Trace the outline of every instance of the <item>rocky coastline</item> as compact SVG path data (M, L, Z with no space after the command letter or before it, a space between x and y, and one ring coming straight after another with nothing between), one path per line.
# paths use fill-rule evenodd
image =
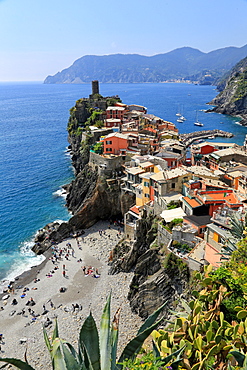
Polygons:
M121 171L103 171L103 177L98 165L93 166L89 161L91 145L98 140L98 137L87 133L78 132L78 128L73 120L73 129L69 131L68 139L71 158L75 171L75 179L69 184L65 186L67 193L66 204L72 215L69 221L61 224L53 223L45 226L36 237L33 251L37 254L47 253L54 243L59 243L68 237L83 236L84 232L101 220L106 220L110 223L116 220L121 226L123 216L135 202L134 196L129 192L121 192ZM138 229L136 242L132 243L124 239L113 248L109 257L109 274L113 275L125 273L134 275L128 290L128 297L130 306L133 312L141 317L145 318L163 303L168 300L168 307L174 307L174 302L178 300L180 296L188 286L190 275L188 268L184 264L180 270L178 261L174 261L172 269L167 267L163 260L164 253L159 248L154 246L157 233L155 220L152 216L144 214ZM80 102L76 110L77 118L84 121L88 118L85 109L85 105ZM71 116L68 124L70 128L75 111L71 110ZM89 99L89 104L95 105L94 101Z
M219 82L217 87L220 92L209 104L214 106L213 108L208 110L208 112L214 112L228 115L240 118L239 124L243 126L247 126L247 93L246 89L247 63L247 56L234 66L223 79Z

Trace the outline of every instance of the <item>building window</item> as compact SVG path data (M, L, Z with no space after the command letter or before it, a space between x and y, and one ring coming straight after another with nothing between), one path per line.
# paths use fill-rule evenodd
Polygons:
M144 185L145 187L149 187L149 182L144 181Z
M112 148L106 148L106 152L112 152Z
M172 183L171 186L172 189L175 189L175 183Z
M106 145L111 145L112 143L112 141L106 141Z
M149 194L145 193L145 197L148 198L150 197Z

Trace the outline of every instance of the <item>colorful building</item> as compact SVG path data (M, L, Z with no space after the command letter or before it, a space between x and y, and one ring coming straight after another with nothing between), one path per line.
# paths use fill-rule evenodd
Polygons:
M131 149L129 148L137 149L138 139L138 135L130 134L126 135L126 134L117 133L113 133L108 135L102 140L104 145L104 149L103 153L106 154L122 155L126 155L126 151Z

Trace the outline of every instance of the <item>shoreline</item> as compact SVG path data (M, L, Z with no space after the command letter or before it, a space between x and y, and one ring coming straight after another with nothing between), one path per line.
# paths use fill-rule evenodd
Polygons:
M50 249L46 251L43 255L45 258L40 264L31 266L29 269L16 276L13 280L9 279L5 279L1 280L2 289L4 290L6 289L8 284L10 284L15 288L19 285L24 285L24 286L31 283L35 278L41 269L45 268L45 266L49 260L51 256L51 251ZM0 292L0 299L1 301L2 297L8 292L2 291L4 292Z
M66 243L71 243L72 251L67 258L64 251L57 263L51 261L52 252L48 251L46 258L41 264L20 275L14 284L14 291L7 294L9 298L2 300L2 294L0 305L4 309L0 310L1 324L1 332L4 338L1 348L1 357L13 357L23 359L26 346L28 350L27 355L29 363L37 369L50 369L50 357L45 345L42 333L42 325L49 319L50 323L47 328L48 336L52 335L55 318L58 319L59 332L61 337L69 341L72 345L76 346L80 328L85 319L91 311L98 326L107 295L112 292L112 304L111 317L115 312L121 306L120 325L120 339L119 344L122 348L137 331L142 322L141 318L131 312L127 298L129 286L134 273L120 273L116 275L108 275L109 267L108 263L109 253L122 237L122 229L112 225L105 221L101 221L85 231L78 241L74 238L68 238L57 245L58 250L67 250ZM81 268L85 266L99 271L100 277L96 278L91 275L86 276ZM31 297L36 304L32 307L26 306ZM16 306L12 304L14 298L17 302ZM61 287L65 287L65 292L61 292ZM79 309L72 309L78 304ZM66 276L62 275L64 268ZM30 313L33 309L35 316ZM25 297L21 298L24 293Z

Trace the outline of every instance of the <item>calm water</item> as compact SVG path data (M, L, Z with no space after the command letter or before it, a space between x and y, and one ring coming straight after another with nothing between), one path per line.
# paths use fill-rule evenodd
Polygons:
M55 220L68 220L69 216L63 198L58 195L62 185L71 181L73 174L69 157L66 153L67 139L66 127L69 115L69 110L79 98L88 96L91 92L91 85L45 85L41 83L0 83L0 90L0 201L0 279L7 278L12 278L34 264L40 263L43 258L34 256L30 251L35 232L46 224ZM181 133L204 129L212 129L217 128L234 133L235 137L224 141L234 141L241 145L247 132L247 128L239 126L236 119L226 116L213 113L207 114L202 111L209 108L206 104L216 95L215 87L180 84L101 84L100 93L105 96L118 94L124 103L134 103L146 106L151 113L169 121L175 122ZM183 114L187 119L184 123L176 123L176 112L181 109ZM198 119L205 124L203 128L194 126L196 111L198 111Z

